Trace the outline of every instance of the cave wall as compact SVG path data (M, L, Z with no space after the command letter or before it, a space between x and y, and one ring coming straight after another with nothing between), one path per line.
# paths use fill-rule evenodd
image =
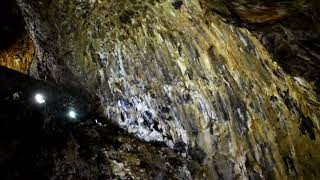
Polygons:
M287 73L293 76L299 76L304 78L315 85L319 95L320 81L319 65L320 57L320 43L320 18L319 20L320 5L319 1L313 0L306 1L294 0L286 0L270 1L264 0L260 1L244 0L241 1L237 0L200 0L202 6L207 14L217 13L225 21L232 24L250 29L267 49L273 57L273 60L277 62L283 69Z
M163 146L151 145L139 140L97 114L91 112L83 95L75 94L74 90L70 90L58 85L37 80L16 71L0 66L0 163L0 180L46 179L55 180L68 179L72 180L107 179L191 179L201 173L201 166L194 160L184 158L177 154L172 149ZM33 100L36 93L42 94L46 102L41 104ZM72 105L77 113L75 120L66 115Z
M30 67L32 60L34 56L34 49L33 44L25 28L25 24L19 8L15 1L8 0L4 0L0 2L0 25L1 23L0 30L0 65L13 69L20 72L27 73Z
M155 0L141 1L117 0L59 1L40 0L36 2L29 0L19 0L18 3L22 10L31 37L36 47L37 57L31 68L31 74L40 79L54 81L62 85L85 88L90 93L98 96L103 114L129 132L145 141L163 143L179 152L183 156L188 156L202 164L203 172L200 178L216 179L249 178L283 179L303 176L307 179L320 177L318 168L320 164L319 123L320 116L318 99L314 89L314 84L302 77L289 75L257 38L254 33L228 22L220 15L212 13L208 15L206 8L196 0L184 1Z
M35 51L34 49L32 40L30 39L28 34L25 33L21 38L16 40L16 42L9 47L0 51L0 66L4 66L22 73L28 74L34 55Z

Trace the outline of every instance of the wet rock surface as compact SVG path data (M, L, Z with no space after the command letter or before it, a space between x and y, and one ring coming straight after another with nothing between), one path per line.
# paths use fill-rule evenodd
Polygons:
M123 179L191 179L198 176L202 177L200 163L183 158L168 148L148 145L127 134L117 126L102 118L91 114L82 96L82 102L77 94L71 94L67 91L53 85L49 85L32 79L13 71L1 67L0 82L1 86L0 93L0 116L1 120L0 125L0 175L1 179ZM83 116L76 119L69 119L63 109L65 102L72 103ZM47 102L40 105L35 103L33 99L34 92L40 89L46 94Z
M28 30L37 50L37 57L31 68L31 73L34 77L67 86L71 85L86 90L89 94L98 96L101 113L125 130L144 141L159 145L165 145L181 155L200 163L202 179L278 179L303 177L307 179L317 179L319 175L318 167L320 163L319 124L320 114L318 96L316 92L317 81L317 43L312 43L317 37L317 16L307 14L301 18L315 22L308 28L285 19L298 18L291 14L295 9L277 1L256 3L252 1L177 1L161 0L131 1L127 0L117 1L69 1L63 0L56 2L41 0L37 2L29 0L18 1L26 21ZM125 166L117 161L112 164L119 174L126 173ZM307 61L298 55L305 52L313 60ZM308 46L301 45L300 37L306 37ZM271 31L264 31L260 28L270 27ZM302 3L302 12L308 12L306 8ZM306 36L299 36L299 32L306 32ZM301 69L295 69L295 63ZM291 36L290 31L296 34ZM294 25L298 26L296 31Z

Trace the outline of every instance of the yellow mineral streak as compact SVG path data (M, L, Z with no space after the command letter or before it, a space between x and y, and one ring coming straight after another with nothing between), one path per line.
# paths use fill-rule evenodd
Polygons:
M28 35L24 34L22 38L17 40L16 43L7 49L0 52L0 64L1 66L5 66L11 69L18 71L22 73L27 74L34 56L34 47L32 42Z
M112 114L111 119L121 124L127 122L123 114L130 116L130 124L123 125L140 138L152 138L150 134L142 135L141 129L134 129L132 121L142 120L141 114L147 110L151 112L165 135L171 135L174 142L180 140L194 148L198 145L206 154L203 166L198 178L217 179L221 173L225 179L245 179L254 173L262 177L285 179L302 176L306 179L312 179L316 176L320 177L320 159L319 155L320 149L319 123L320 119L319 102L311 84L298 77L290 77L274 61L268 52L254 36L247 30L222 22L220 17L214 15L206 16L196 0L185 1L179 10L172 7L172 1L167 0L151 1L106 0L96 1L88 14L81 13L71 1L60 0L49 7L48 20L66 32L60 33L56 41L48 42L58 47L56 54L63 54L59 58L63 60L73 74L94 93L98 92L105 100L103 107ZM300 127L304 119L309 119L314 125L314 139L310 138ZM161 114L161 106L170 104L171 120L166 120ZM120 100L132 101L133 107L122 107ZM97 81L99 74L105 75L105 81ZM173 142L161 136L168 145L172 147ZM190 95L189 102L180 100L186 95ZM63 20L59 19L61 11L67 14ZM45 29L39 29L49 34Z

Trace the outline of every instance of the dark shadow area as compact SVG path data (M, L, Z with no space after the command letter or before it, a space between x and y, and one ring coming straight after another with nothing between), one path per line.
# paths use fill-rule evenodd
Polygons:
M33 179L49 179L51 168L54 156L45 153L52 151L58 151L62 149L66 142L68 134L73 130L73 128L84 121L88 115L88 103L84 96L79 97L70 94L69 90L64 89L51 84L46 84L14 71L0 66L0 159L0 179L29 179L29 177ZM41 93L45 99L45 103L41 104L36 101L35 95ZM68 115L71 107L78 113L75 119Z
M0 30L0 51L4 49L6 49L16 42L17 39L21 38L24 33L26 32L22 15L21 14L19 7L17 5L15 0L1 0L0 3L0 25L1 23Z
M273 59L282 67L285 72L292 76L302 77L306 79L307 81L315 83L317 94L320 95L320 62L320 20L314 18L310 15L301 13L297 13L274 24L269 27L261 26L261 29L257 24L253 31L254 33L260 41L274 57Z
M182 168L179 166L188 165L193 176L199 166L196 162L190 163L165 147L154 147L136 139L94 111L95 107L89 107L90 102L85 95L80 94L74 89L67 89L38 81L12 70L0 66L0 176L1 180L49 179L53 180L66 179L86 180L91 179L119 179L119 175L114 174L112 162L129 162L134 174L120 179L126 179L137 176L143 179L167 179L171 177L175 179L182 179L183 175L171 170ZM71 106L77 111L77 118L71 118L68 113ZM45 97L45 103L39 103L34 96L40 93ZM166 164L170 162L170 167Z

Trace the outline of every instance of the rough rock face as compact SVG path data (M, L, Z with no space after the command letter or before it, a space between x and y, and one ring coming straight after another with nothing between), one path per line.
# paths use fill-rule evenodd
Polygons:
M58 1L40 0L36 2L31 0L19 0L18 3L22 10L30 33L36 48L37 60L33 62L32 72L35 77L46 80L51 80L66 86L75 86L84 88L89 92L98 96L105 116L118 124L124 129L145 141L163 143L185 156L190 157L202 164L203 171L202 178L215 179L232 179L261 178L270 179L297 178L303 176L306 180L319 178L320 152L319 122L320 118L319 101L314 90L314 84L308 82L302 77L289 75L275 62L274 58L255 36L246 29L224 22L219 12L219 16L213 13L207 14L208 7L217 7L209 1L201 4L196 0L183 1L157 0L134 1L124 0L98 0L76 1L62 0ZM276 9L270 12L270 8L262 11L247 11L240 9L237 16L242 16L246 23L268 23L286 17L288 13L275 3ZM234 4L226 6L221 2L217 1L222 10L229 11L238 5ZM279 56L278 62L290 61ZM314 43L310 48L317 47ZM275 48L281 48L276 43ZM298 53L294 56L301 58Z
M89 111L84 96L79 97L70 90L55 85L41 82L6 68L0 66L0 106L0 176L1 180L38 179L74 179L78 180L99 179L187 179L201 175L202 171L201 166L195 161L181 157L167 147L156 145L152 146L144 143L129 135L117 126ZM71 119L65 116L66 104L70 104L79 111L79 118ZM41 92L45 95L46 103L41 105L32 100L35 92Z
M31 40L28 35L24 35L22 38L17 40L17 42L10 47L0 52L0 64L1 66L5 66L11 69L27 74L34 56L34 49L33 44Z
M319 14L320 10L320 5L319 1L313 0L309 1L291 0L268 1L268 0L257 1L247 0L231 0L227 1L223 0L201 0L202 6L208 14L214 12L220 15L225 21L230 22L239 26L243 26L251 29L258 38L273 56L275 61L288 73L294 76L301 76L310 82L315 83L319 92L320 84L320 70L319 72L320 50L320 18Z
M0 30L0 65L13 69L20 72L27 73L30 67L30 65L34 55L34 51L33 44L31 40L26 32L23 21L23 17L22 17L18 6L15 1L5 0L0 2L0 21L1 25Z

